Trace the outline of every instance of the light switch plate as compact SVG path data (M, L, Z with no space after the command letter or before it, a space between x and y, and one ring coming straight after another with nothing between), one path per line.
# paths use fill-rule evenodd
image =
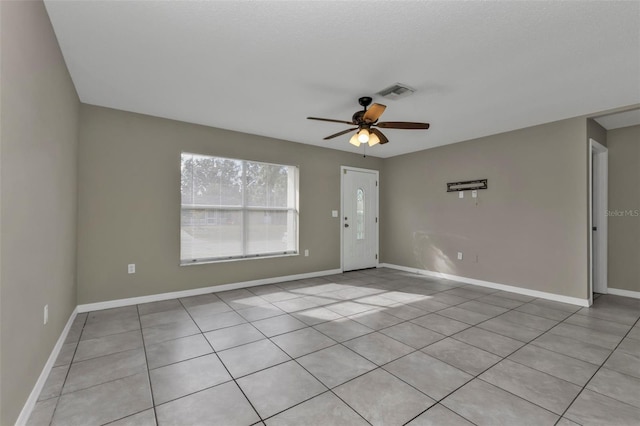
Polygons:
M336 210L332 210L332 217L337 218L338 216L338 211Z
M458 192L459 194L459 198L462 198L460 199L464 198L464 191L460 191Z

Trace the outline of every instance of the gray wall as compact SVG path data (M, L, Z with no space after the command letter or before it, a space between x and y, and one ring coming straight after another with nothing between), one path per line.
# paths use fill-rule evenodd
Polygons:
M640 210L640 126L632 126L609 131L608 136L609 164L608 207L610 211L618 211L623 212L621 216L610 216L608 222L608 287L640 292L640 217L634 215Z
M340 268L340 237L339 219L331 217L331 211L340 209L340 166L345 165L380 170L382 159L251 135L82 104L80 117L78 251L78 300L80 304L168 292L250 280ZM310 256L287 257L184 266L179 266L180 192L179 188L181 151L300 166L300 250L310 249ZM128 263L136 263L136 274L127 274Z
M381 215L381 254L383 262L451 274L584 299L588 296L587 207L587 126L584 118L574 118L386 159L383 167ZM446 182L487 178L489 189L478 191L477 204L467 191L464 199L458 199L458 193L446 193ZM457 260L458 250L464 254L462 262Z
M0 275L1 335L1 405L0 424L9 425L14 423L76 304L76 178L77 126L79 102L42 2L4 2L0 3L2 60L1 69L1 199L0 218L1 228L0 255L2 266ZM49 323L43 326L43 306L49 304Z
M595 140L605 147L607 146L607 130L594 120L590 118L587 121L587 139L591 138Z

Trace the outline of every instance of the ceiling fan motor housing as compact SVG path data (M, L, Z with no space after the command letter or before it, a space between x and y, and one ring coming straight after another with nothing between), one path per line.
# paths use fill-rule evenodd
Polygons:
M365 108L365 109L371 104L372 100L372 98L370 97L360 97L359 100L359 104Z

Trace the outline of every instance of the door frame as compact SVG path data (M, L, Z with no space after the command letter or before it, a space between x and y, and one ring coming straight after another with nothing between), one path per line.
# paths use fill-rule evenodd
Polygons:
M375 215L377 219L375 225L375 243L377 256L376 263L376 268L378 267L380 262L379 249L379 207L380 203L379 196L379 171L370 169L359 168L348 166L341 166L340 169L340 219L339 223L340 229L340 270L344 273L344 226L345 222L344 217L344 193L345 189L344 178L346 171L362 172L375 174L377 183L375 191L376 191Z
M608 294L607 270L608 256L608 219L606 213L608 206L608 148L590 137L589 142L589 165L588 169L589 183L588 204L589 214L588 242L589 246L589 305L593 304L593 292L595 283L599 293ZM594 220L593 211L595 206L597 214L596 221L598 225L598 233L599 237L596 242L597 246L594 254L593 227ZM598 276L594 278L594 268Z

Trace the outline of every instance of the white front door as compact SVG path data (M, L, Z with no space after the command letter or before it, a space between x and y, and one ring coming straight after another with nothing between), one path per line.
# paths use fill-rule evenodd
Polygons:
M357 169L342 167L342 221L343 241L342 254L344 271L376 267L378 262L378 171Z

